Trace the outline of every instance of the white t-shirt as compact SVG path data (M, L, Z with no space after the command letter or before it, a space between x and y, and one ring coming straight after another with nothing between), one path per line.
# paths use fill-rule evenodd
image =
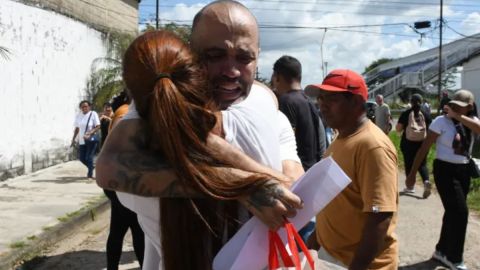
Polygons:
M79 133L77 137L77 141L78 141L80 145L84 145L85 143L83 136L84 136L85 132L90 130L94 128L99 125L100 125L100 121L98 115L95 111L91 111L83 115L83 112L80 112L76 117L74 125L77 128L79 128ZM87 124L87 120L88 122L88 127ZM88 120L89 118L90 116L90 120Z
M452 120L446 116L442 115L435 118L429 127L429 130L439 135L436 141L436 159L456 164L466 164L470 161L466 156L460 155L455 154L452 145L455 136L457 132L454 124ZM474 118L478 121L478 118Z
M223 119L223 128L228 142L238 147L256 161L280 171L282 167L281 160L293 160L301 163L296 150L296 142L292 127L286 116L278 110L270 93L260 86L254 84L249 95L244 101L230 106L226 111L222 111ZM161 250L159 198L145 197L125 193L117 192L119 198L122 204L136 213L140 224L146 236L146 246L151 245L145 252L144 265L153 265L159 263L159 269L162 269ZM132 101L127 114L122 120L140 118ZM154 268L144 268L149 270Z

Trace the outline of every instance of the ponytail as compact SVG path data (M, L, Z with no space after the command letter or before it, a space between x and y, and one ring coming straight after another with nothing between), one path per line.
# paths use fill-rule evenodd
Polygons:
M235 200L250 193L272 177L261 174L255 174L246 178L226 176L214 167L232 166L234 164L225 164L209 151L206 144L207 138L216 123L216 117L211 111L215 110L206 88L205 76L198 66L193 63L193 56L186 44L173 34L165 31L153 31L142 34L127 49L124 60L124 80L135 102L139 114L147 123L149 128L148 141L149 149L163 155L168 163L175 170L179 183L186 189L193 189L205 194L205 199L164 198L160 199L163 262L166 269L211 269L213 256L221 246L224 229L237 223L235 213L238 206Z

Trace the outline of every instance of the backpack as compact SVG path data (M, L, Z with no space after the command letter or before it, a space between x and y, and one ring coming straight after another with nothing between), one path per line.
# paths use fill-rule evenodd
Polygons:
M405 131L406 133L406 139L417 142L422 141L426 138L427 132L427 128L425 118L422 112L420 110L418 114L419 121L417 122L415 119L414 111L412 110L409 115L408 120L408 124Z

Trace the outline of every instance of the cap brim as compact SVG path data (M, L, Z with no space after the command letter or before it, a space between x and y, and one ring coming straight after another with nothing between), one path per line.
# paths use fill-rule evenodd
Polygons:
M329 85L321 84L315 84L313 85L308 85L305 89L305 94L308 96L313 97L317 97L320 92L320 91L339 92L350 92L346 89L345 89Z
M455 104L461 107L467 107L469 104L465 102L456 100L452 100L447 103L451 104Z

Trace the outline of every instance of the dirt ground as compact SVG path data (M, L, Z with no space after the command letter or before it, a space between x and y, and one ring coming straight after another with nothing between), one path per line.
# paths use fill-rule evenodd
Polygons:
M89 224L62 241L53 246L34 259L22 265L18 270L87 270L102 270L106 269L106 253L105 245L108 234L108 225L110 221L110 211L97 215L96 221ZM130 232L127 234L124 243L122 256L119 268L119 270L140 270L140 268L133 250Z
M400 262L400 269L443 269L440 264L430 258L435 249L435 246L439 237L443 212L443 207L439 197L435 190L429 198L424 200L421 196L423 191L422 186L416 186L417 194L409 195L403 195L401 194L397 229L397 233L399 238ZM472 270L480 270L480 219L478 213L470 212L468 227L464 252L464 260L466 265ZM399 184L400 191L405 186L401 181Z
M400 206L397 230L399 240L400 258L400 269L407 270L433 270L446 269L439 263L430 259L439 236L443 209L438 195L435 191L427 200L421 198L422 186L417 186L417 195L400 195ZM81 270L85 269L96 270L106 269L105 254L105 244L108 231L109 211L99 215L96 222L90 224L72 236L46 251L40 256L20 267L21 270L45 270L56 269ZM480 217L476 214L471 212L469 222L464 257L465 262L470 270L480 270ZM131 238L129 234L125 244L120 269L139 269L131 244ZM401 190L404 185L400 180L399 189Z

